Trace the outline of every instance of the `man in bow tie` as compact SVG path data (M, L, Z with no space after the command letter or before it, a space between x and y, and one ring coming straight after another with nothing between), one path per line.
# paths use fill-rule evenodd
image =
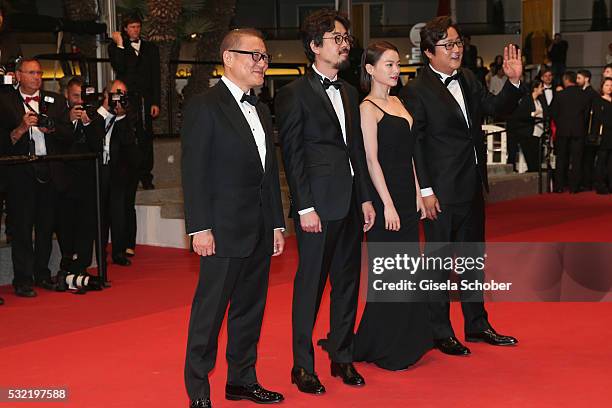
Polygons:
M225 393L229 400L248 400L258 403L275 403L283 400L283 395L265 389L259 384L256 373L257 348L265 306L271 257L280 255L284 248L284 220L271 116L268 108L253 95L253 88L262 86L270 59L261 33L253 29L237 29L229 32L221 42L220 54L224 67L224 74L219 82L205 93L193 97L186 106L182 131L182 174L185 209L186 232L193 238L193 249L200 257L200 276L191 311L185 370L186 388L193 408L211 407L208 375L215 365L219 332L229 302L227 327L228 335L227 353L228 369Z
M109 46L108 50L111 63L118 79L122 80L130 91L130 100L131 110L135 113L136 125L136 134L140 156L140 165L129 177L126 192L127 230L126 235L126 256L134 256L136 231L136 216L134 208L135 195L139 180L144 189L154 189L152 172L154 160L153 137L153 120L158 117L160 110L161 79L160 74L160 60L158 47L150 41L141 40L141 29L142 21L138 15L127 15L122 22L122 32L114 32L112 36L113 42Z
M291 193L291 215L295 222L299 256L299 263L294 283L293 300L293 367L290 380L303 392L320 395L326 391L315 373L312 334L323 291L329 275L332 288L331 293L330 332L326 347L331 359L331 372L333 376L340 376L344 383L360 387L366 383L353 365L353 331L356 317L361 258L362 234L373 226L375 214L371 201L371 184L367 168L361 130L357 89L337 78L338 71L346 67L353 38L348 32L350 24L346 17L333 10L319 10L305 19L301 32L306 55L313 64L310 72L281 89L276 98L276 109L286 174Z
M62 163L50 162L27 163L7 166L9 209L13 235L12 246L12 256L14 275L13 284L16 295L23 297L36 297L34 285L50 290L55 289L48 266L51 250L57 187L64 175ZM14 156L23 155L42 156L65 153L74 137L68 117L67 103L61 95L42 90L42 67L36 59L21 59L16 66L16 77L20 86L16 89L12 88L0 94L0 137L8 155ZM42 125L46 115L53 123L47 122L46 127ZM34 228L36 232L34 243L31 236Z
M488 92L470 70L460 70L464 43L458 30L449 17L443 16L429 21L421 31L421 50L428 63L416 79L409 82L400 95L414 119L413 131L417 138L414 161L424 203L427 218L424 223L426 242L448 244L434 254L443 257L462 256L476 259L484 255L485 217L483 189L488 190L485 137L481 127L483 115L510 113L516 106L522 94L519 89L522 67L520 50L511 45L505 48L503 70L508 79L497 96ZM464 316L466 341L482 341L494 345L514 345L517 341L513 337L500 335L490 325L484 305L482 291L461 291L462 308ZM430 296L430 317L435 347L446 354L467 355L471 352L455 336L449 317L450 304L447 292ZM461 274L461 279L481 282L484 278L484 269L473 267ZM449 270L427 270L424 278L446 283L449 278Z

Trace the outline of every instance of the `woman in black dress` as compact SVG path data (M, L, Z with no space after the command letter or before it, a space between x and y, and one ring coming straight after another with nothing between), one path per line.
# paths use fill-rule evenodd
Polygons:
M369 93L360 106L362 130L369 172L376 191L373 202L377 215L374 226L367 234L367 242L396 242L419 243L418 225L421 197L413 166L413 156L415 139L411 131L412 117L397 97L388 95L399 79L400 63L399 52L395 46L385 41L372 43L365 51L362 58L362 88ZM354 360L374 363L380 367L391 370L404 369L413 364L432 346L432 336L429 326L427 304L415 302L372 302L368 301L355 338Z
M593 102L592 110L593 114L590 126L591 134L595 134L601 136L601 140L596 163L596 179L595 186L598 194L609 194L612 190L612 78L604 78L601 87L601 98L596 98Z

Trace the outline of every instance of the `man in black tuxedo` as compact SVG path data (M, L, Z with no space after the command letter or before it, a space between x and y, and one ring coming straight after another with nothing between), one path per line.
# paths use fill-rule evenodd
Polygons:
M595 171L595 159L600 146L589 144L585 144L584 148L582 164L581 185L580 189L587 190L591 190L593 186L593 175ZM592 73L587 69L577 70L576 81L577 85L583 89L589 99L588 114L589 116L594 101L601 97L600 96L599 92L594 89L591 84Z
M460 69L463 44L458 30L449 17L442 16L429 21L421 31L421 49L428 63L415 80L409 82L400 95L414 119L413 129L416 139L414 162L424 202L427 219L424 224L427 243L452 243L439 255L479 257L484 255L485 219L483 187L488 190L485 138L481 126L483 115L510 113L516 106L522 94L519 88L522 66L520 54L512 45L505 48L503 68L508 80L498 95L494 96L486 90L471 71ZM465 322L466 341L482 341L495 345L510 345L518 342L513 337L497 334L489 323L481 291L468 292L461 291L462 308ZM455 336L449 317L450 306L447 293L443 293L439 298L432 297L429 304L435 347L446 354L467 355L471 352ZM463 273L461 279L482 281L485 277L482 269L474 268ZM427 278L444 283L449 277L449 270L427 271Z
M228 337L227 352L228 368L226 398L232 400L246 399L258 403L274 403L284 400L281 394L266 390L258 383L255 369L258 343L266 300L271 256L279 256L284 250L284 221L271 118L268 108L253 93L252 88L261 86L270 60L261 33L253 29L238 29L228 33L221 43L220 53L224 66L224 75L215 86L203 94L195 96L186 106L182 131L182 174L185 208L186 230L193 238L193 249L200 257L200 276L191 311L185 370L185 380L192 407L211 407L208 375L215 365L218 335L228 303L230 304L227 323Z
M154 156L153 149L153 136L152 121L160 114L160 62L159 51L156 45L140 38L141 30L141 18L132 14L122 21L122 32L113 32L112 37L114 42L110 44L108 49L112 67L115 71L118 79L122 80L130 90L132 109L136 115L136 126L138 145L141 152L141 161L139 170L136 178L128 182L128 194L132 194L130 190L136 190L139 179L144 189L154 189L152 172ZM131 226L129 241L133 241L136 233L135 228L135 214L130 212L128 221ZM133 255L134 248L129 248L128 254Z
M276 99L276 109L286 174L291 193L291 214L295 221L299 258L299 263L294 283L292 315L293 321L293 367L290 378L302 392L320 394L326 391L315 373L312 334L323 291L329 274L331 283L330 332L327 347L331 360L331 373L350 385L365 385L364 380L352 364L354 326L356 317L363 231L372 227L375 215L370 196L371 184L367 169L361 131L357 89L337 77L337 73L347 65L352 38L348 33L350 23L345 17L332 10L320 10L307 17L302 26L302 37L306 55L313 64L310 72L280 90ZM361 211L364 215L365 227L361 218Z
M554 191L559 193L564 191L566 185L569 181L569 188L571 193L578 193L580 189L582 162L591 97L576 84L576 73L572 71L566 71L563 77L564 90L558 92L551 106L551 116L557 127L555 145L555 153L557 157L555 172L555 186Z
M55 206L57 195L57 185L62 183L63 171L61 162L45 162L20 164L7 167L8 191L12 232L12 257L14 272L13 285L17 296L32 297L37 295L33 289L32 284L54 291L48 266L51 253ZM8 155L31 155L42 156L65 153L72 139L72 129L68 120L68 109L64 97L58 94L42 90L42 70L38 61L33 59L21 59L16 66L16 76L20 87L1 93L0 98L0 133ZM34 246L32 242L32 232L34 228L36 232ZM49 117L54 122L49 124Z
M540 101L545 102L548 107L550 107L554 98L556 94L556 90L554 86L553 81L554 77L552 71L549 67L544 67L541 71L539 76L544 86L544 90L542 96L540 96Z
M65 166L67 182L60 190L58 200L58 212L57 233L62 255L61 269L75 273L82 273L91 265L94 241L96 234L95 161L91 159L66 161ZM74 140L68 152L73 154L98 153L101 148L100 136L94 131L94 126L89 126L98 115L89 110L89 115L83 106L82 89L84 85L81 77L73 77L67 84L64 94L68 103L69 111L69 119L72 124Z
M103 105L97 110L98 115L91 125L97 134L95 138L100 145L99 150L103 153L100 168L100 179L102 226L102 253L97 262L106 262L106 247L108 240L110 227L112 239L112 257L113 263L122 266L131 266L131 261L125 257L126 241L126 224L125 197L129 188L127 180L130 174L135 170L137 151L135 125L135 121L130 111L129 102L129 88L120 80L114 80L105 88Z

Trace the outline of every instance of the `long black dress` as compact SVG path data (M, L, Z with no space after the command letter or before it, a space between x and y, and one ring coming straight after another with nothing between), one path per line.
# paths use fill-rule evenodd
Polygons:
M598 98L593 101L593 114L591 126L591 133L601 135L601 143L597 152L596 169L595 184L597 192L604 194L609 193L612 188L612 103L603 98Z
M390 370L399 370L404 369L418 361L432 346L432 335L429 323L427 304L414 302L368 302L366 306L354 340L354 361L364 361L373 363L382 368ZM384 113L377 126L378 152L378 160L382 169L386 184L400 219L401 226L399 231L390 231L385 229L384 206L377 193L374 198L373 203L377 215L374 226L367 234L367 242L419 242L418 226L419 218L416 208L416 189L412 162L415 140L408 122L405 118L388 114L373 102L366 99Z

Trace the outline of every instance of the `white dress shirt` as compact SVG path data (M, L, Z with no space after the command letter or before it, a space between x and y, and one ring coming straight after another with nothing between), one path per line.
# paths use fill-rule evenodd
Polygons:
M36 126L29 127L29 133L30 139L34 140L35 146L35 155L41 156L47 155L47 152L44 133ZM33 97L38 96L40 99L40 92L38 91L31 95L25 95L19 90L24 102L23 105L26 113L32 111L26 106L25 101L26 97ZM39 102L33 101L29 101L28 104L36 113L39 113Z
M127 115L121 115L116 117L116 118L110 126L109 125L111 121L115 116L107 110L102 106L100 106L97 111L104 119L105 123L105 129L107 129L105 136L103 147L103 164L109 164L110 160L110 148L111 138L114 126L117 122L124 119Z
M329 86L326 90L326 94L327 94L331 102L341 127L342 134L345 145L347 142L346 129L345 116L343 104L341 96L340 90L333 86ZM331 81L337 81L337 74L334 78L330 78L323 74L317 69L315 64L313 64L312 68L317 75L321 78L321 82L325 77ZM306 214L315 210L314 206L308 208L299 210L298 213L300 216ZM349 157L349 164L352 176L354 176L354 171Z

